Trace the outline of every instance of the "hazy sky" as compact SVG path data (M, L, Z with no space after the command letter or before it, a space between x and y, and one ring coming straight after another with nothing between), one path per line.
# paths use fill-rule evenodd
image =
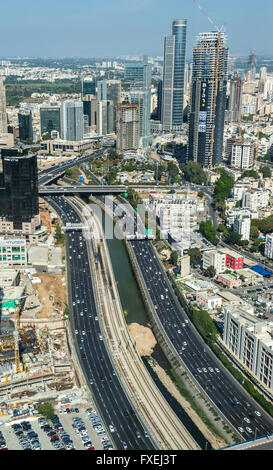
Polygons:
M188 19L187 50L187 58L191 57L191 50L198 32L210 31L214 28L206 17L192 0L29 0L1 1L1 15L0 22L1 28L0 57L28 56L33 57L58 57L67 56L90 57L128 55L163 55L163 36L171 33L172 19ZM227 36L227 44L230 48L231 55L248 54L252 49L256 49L257 54L273 54L272 24L273 14L273 0L199 0L202 6L216 25L220 27L225 24Z

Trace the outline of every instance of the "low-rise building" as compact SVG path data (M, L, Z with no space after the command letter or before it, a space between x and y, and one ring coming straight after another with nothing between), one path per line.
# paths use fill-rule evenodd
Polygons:
M25 239L20 239L8 237L0 237L0 266L15 265L23 265L27 264L27 245Z
M196 301L201 307L205 308L205 310L209 311L214 310L217 308L221 307L222 303L222 299L217 295L213 295L206 293L202 292L201 294L200 292L196 294Z
M241 280L234 277L229 274L219 274L217 277L217 281L221 283L229 288L239 287L242 285L242 281Z

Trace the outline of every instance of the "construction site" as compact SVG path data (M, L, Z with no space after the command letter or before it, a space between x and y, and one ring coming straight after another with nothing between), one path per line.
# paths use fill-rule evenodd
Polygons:
M74 390L80 387L78 377L73 364L73 359L69 344L68 308L66 304L66 281L65 274L48 273L41 273L31 266L26 269L0 269L0 416L8 414L24 404L31 403L44 398L57 397L59 393Z

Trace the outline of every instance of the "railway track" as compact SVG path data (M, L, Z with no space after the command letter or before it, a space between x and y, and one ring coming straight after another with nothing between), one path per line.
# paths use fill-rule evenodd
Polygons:
M174 450L197 449L198 446L171 409L149 375L140 357L135 350L124 321L123 314L115 281L111 276L112 272L112 268L102 229L94 218L93 232L97 234L97 240L101 240L98 259L98 263L96 266L96 281L103 322L112 353L119 368L128 390L137 403L141 412L145 417L156 436L165 450ZM118 344L118 350L114 347Z

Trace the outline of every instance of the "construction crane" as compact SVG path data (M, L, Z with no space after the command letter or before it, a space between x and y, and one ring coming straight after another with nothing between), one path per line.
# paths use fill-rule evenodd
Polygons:
M209 168L212 169L213 165L213 154L214 146L215 128L216 106L216 100L218 85L219 63L220 56L221 36L225 29L225 24L220 29L209 16L205 9L203 8L197 0L193 0L197 6L216 30L218 32L217 41L216 63L215 64L214 87L213 97L212 118L212 123L211 142L210 151L209 164Z

